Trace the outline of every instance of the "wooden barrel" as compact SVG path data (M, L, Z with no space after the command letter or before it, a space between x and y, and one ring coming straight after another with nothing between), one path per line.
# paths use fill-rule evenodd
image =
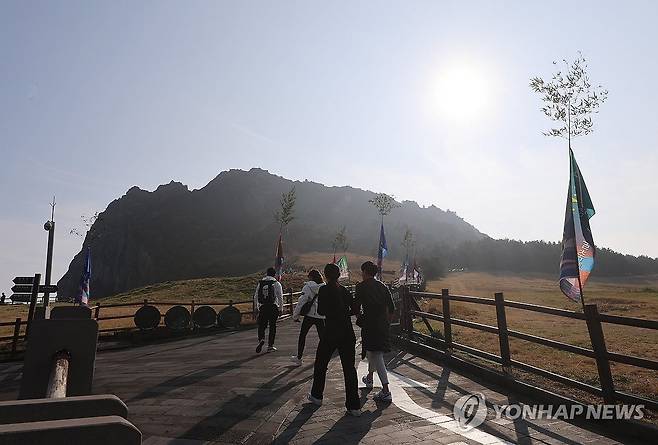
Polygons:
M198 327L203 329L208 328L214 327L216 323L217 317L217 313L212 307L208 306L199 306L194 312L192 317L194 324Z
M218 313L217 320L218 325L225 328L234 329L240 326L242 316L239 310L233 306L228 306L223 309Z
M191 315L189 311L186 307L179 305L170 308L166 313L164 319L165 324L169 329L177 331L184 330L188 328L191 320Z
M150 305L144 305L138 309L134 316L134 322L137 327L142 330L151 330L155 328L160 324L161 314L157 307Z

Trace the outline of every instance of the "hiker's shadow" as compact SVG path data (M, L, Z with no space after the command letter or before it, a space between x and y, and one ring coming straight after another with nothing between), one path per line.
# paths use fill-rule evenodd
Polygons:
M313 415L319 408L319 407L311 403L306 403L292 421L291 420L284 431L279 434L273 444L282 444L287 443L293 440L302 427Z
M376 402L376 409L373 411L363 411L360 417L355 417L346 415L341 418L322 436L314 442L318 444L325 443L341 443L342 445L353 444L358 444L368 433L371 429L374 422L390 404L386 402ZM360 388L361 393L360 397L362 406L364 405L371 390L366 388Z

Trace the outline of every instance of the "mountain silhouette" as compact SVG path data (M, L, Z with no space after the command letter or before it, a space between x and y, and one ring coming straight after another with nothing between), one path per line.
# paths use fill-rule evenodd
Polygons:
M67 272L58 283L59 296L66 297L76 295L86 249L90 246L92 254L92 295L99 298L157 282L197 278L248 274L272 265L279 228L273 217L283 193L295 187L297 199L294 219L286 229L284 251L287 257L295 253L330 250L336 231L345 226L351 252L376 256L379 234L380 215L368 201L375 196L374 192L348 187L329 187L311 181L292 181L257 168L248 171L234 170L222 172L203 188L190 191L185 185L173 181L150 192L133 187L123 196L109 204L106 210L100 214L86 235L81 251L73 259ZM385 224L390 255L394 258L402 255L401 241L407 228L413 232L420 245L455 247L464 242L480 240L487 237L454 213L433 206L421 207L414 202L404 201L386 217Z

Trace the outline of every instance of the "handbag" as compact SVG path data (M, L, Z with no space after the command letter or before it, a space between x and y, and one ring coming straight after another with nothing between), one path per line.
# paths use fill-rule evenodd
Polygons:
M308 301L301 307L300 311L300 315L305 316L309 313L318 295L318 293L316 293L312 299L313 300Z

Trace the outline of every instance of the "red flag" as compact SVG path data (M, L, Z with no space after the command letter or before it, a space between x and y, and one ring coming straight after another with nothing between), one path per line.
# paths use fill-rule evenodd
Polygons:
M275 261L276 279L280 281L283 274L283 266L284 260L282 242L282 235L280 234L279 236L277 248Z

